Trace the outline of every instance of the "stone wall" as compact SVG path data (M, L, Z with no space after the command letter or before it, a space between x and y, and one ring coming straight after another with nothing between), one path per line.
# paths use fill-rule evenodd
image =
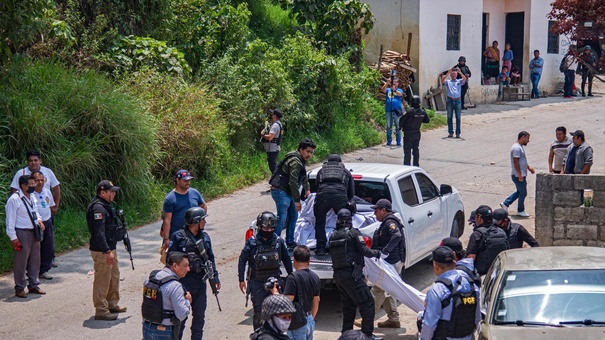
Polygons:
M536 183L535 236L541 246L566 246L571 245L605 247L605 176L593 175L564 175L538 174ZM592 189L592 200L593 206L587 207L580 205L580 198L584 189Z

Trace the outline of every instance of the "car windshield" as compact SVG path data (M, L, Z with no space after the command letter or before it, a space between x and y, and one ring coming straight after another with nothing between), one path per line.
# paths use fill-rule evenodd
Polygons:
M502 284L499 291L492 323L513 323L521 321L532 323L560 324L558 322L574 322L587 320L598 321L605 321L605 270L598 270L512 271L504 273Z

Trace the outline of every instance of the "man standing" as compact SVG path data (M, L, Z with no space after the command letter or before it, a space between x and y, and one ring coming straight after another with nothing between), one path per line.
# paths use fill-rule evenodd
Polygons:
M468 258L473 259L475 268L480 275L485 275L491 264L500 252L509 249L508 239L505 232L498 227L492 224L493 220L492 210L489 206L481 205L475 211L475 218L476 226L470 236L466 252Z
M429 123L430 119L424 108L420 107L420 96L414 95L411 102L412 107L407 109L404 115L400 120L400 129L403 130L404 136L403 148L404 150L404 158L403 165L410 165L412 154L414 158L413 162L414 166L419 166L419 143L421 136L420 128L422 123Z
M188 209L194 207L202 207L207 213L207 206L202 196L198 190L190 187L190 182L194 177L186 170L180 170L176 172L174 181L175 187L164 199L162 214L163 214L163 222L160 234L163 238L163 243L164 247L168 247L168 243L173 234L182 229L185 225L184 215Z
M437 279L427 293L420 337L421 340L442 339L459 339L470 340L481 319L479 297L479 290L476 285L469 283L468 279L459 273L456 269L453 250L447 247L442 246L435 249L432 254L433 260L433 268Z
M572 144L571 140L567 137L566 132L566 128L562 126L556 128L556 140L551 144L548 162L549 162L549 172L552 173L559 174L564 173L564 167L563 169L564 160L567 155L569 145Z
M18 190L19 190L18 181L19 177L25 175L30 175L35 171L39 171L43 174L45 182L44 183L44 187L52 192L54 203L55 201L55 206L51 210L53 216L58 210L61 195L60 188L60 184L52 170L40 165L42 164L40 152L36 150L31 150L26 153L27 166L17 171L11 184L11 194Z
M281 236L282 228L286 225L286 243L288 248L292 249L297 245L294 241L294 231L299 212L301 209L301 194L300 189L302 185L304 197L310 195L310 188L306 172L305 164L313 154L316 146L311 139L305 138L299 142L297 151L290 152L285 157L278 165L269 182L271 186L271 195L276 204L278 220L275 232L278 236Z
M272 174L274 172L277 165L277 160L279 155L282 138L283 127L280 120L283 115L280 109L270 109L269 119L270 123L267 130L267 128L262 130L261 133L263 145L267 154L267 159L269 168Z
M529 234L529 232L521 225L517 223L513 223L508 216L508 212L503 209L497 209L493 211L493 218L494 224L504 230L507 236L509 244L509 249L515 249L523 247L523 242L527 243L531 247L538 247L539 245L535 238Z
M456 118L456 138L460 138L461 110L462 106L461 102L462 92L462 87L466 82L467 78L464 74L460 73L461 79L458 79L458 69L454 67L449 69L448 71L444 71L441 75L441 84L446 86L447 96L446 104L448 125L448 138L453 138L453 115L455 110ZM449 73L450 79L445 80Z
M89 247L94 264L93 301L95 309L95 320L116 320L119 313L126 312L126 307L119 307L119 286L120 276L116 246L117 242L123 240L124 235L118 228L118 218L114 208L111 204L114 200L119 187L115 186L108 180L101 180L97 186L97 194L87 208L86 219L90 235Z
M288 333L293 340L312 340L315 327L315 318L319 308L321 283L318 275L309 269L310 259L310 251L308 247L303 245L298 245L293 252L294 263L293 261L295 271L286 278L285 286L283 294L292 301L296 301L302 304L302 307L307 317L306 321L306 325L294 330L289 330Z
M462 75L464 75L467 79L463 86L462 84L461 99L461 106L462 110L466 110L465 106L465 102L466 94L468 90L469 87L468 82L468 78L472 77L471 76L471 72L470 69L466 64L466 59L464 56L460 56L458 60L458 64L454 67L456 67L459 69L459 73L457 77L457 79L462 79Z
M565 57L561 61L559 68L560 72L564 73L565 80L564 85L564 98L573 98L573 86L575 79L575 69L577 68L577 64L575 60L575 45L571 45Z
M40 240L36 239L34 231L35 225L39 226L44 231L44 226L38 212L36 200L33 195L35 188L35 183L33 179L30 175L23 175L18 178L17 182L20 189L12 194L9 198L5 207L6 219L6 230L7 234L10 239L13 250L14 257L13 264L15 287L15 295L20 298L27 298L25 291L26 284L30 294L47 294L38 287L39 283L38 276L40 268ZM28 280L24 280L27 273Z
M504 202L500 203L501 208L505 210L516 200L518 199L517 217L530 217L525 210L524 202L527 195L527 172L535 173L534 168L529 165L526 156L524 148L530 141L530 134L526 131L519 132L517 142L512 145L510 153L511 165L512 170L511 171L512 180L517 190L507 198Z
M51 269L54 256L54 227L51 210L55 205L52 195L48 189L44 188L45 179L43 174L39 171L32 172L32 177L36 184L35 191L33 194L36 199L37 207L40 217L45 227L44 229L43 238L40 244L40 257L41 257L39 278L50 280L54 278L47 272Z
M592 54L592 50L590 45L585 45L583 53L579 57L580 62L578 65L578 69L582 76L581 89L582 87L582 97L586 97L585 88L586 82L588 79L588 96L593 96L592 91L592 84L594 75L589 67L596 68L596 57Z
M381 90L386 96L385 106L387 126L386 135L387 141L386 145L390 146L392 142L392 132L393 126L396 130L396 140L397 146L401 146L401 132L397 129L399 117L401 117L403 108L403 104L402 100L404 92L401 88L398 87L399 81L396 77L392 76L383 86Z
M581 130L577 130L571 133L572 139L572 144L568 148L567 156L564 160L564 168L565 174L590 174L590 169L593 163L593 149L589 144L585 142L585 133Z
M397 273L401 273L405 260L405 239L403 233L403 226L400 220L396 217L392 211L392 205L390 201L386 199L381 199L372 207L377 220L382 223L375 231L373 235L372 245L372 249L378 250L385 255L385 261L393 266ZM377 323L379 328L400 328L401 326L397 309L397 300L391 296L386 297L384 290L376 285L374 285L371 290L375 303L374 307L375 315L382 305L388 317L386 321Z
M219 291L221 286L216 268L215 255L213 251L210 236L204 231L207 214L203 208L197 207L193 207L186 211L184 220L186 227L173 234L170 239L170 243L168 251L168 257L174 252L182 252L187 254L190 270L180 281L185 288L185 290L191 294L191 306L193 317L191 324L191 340L201 340L203 336L203 330L205 322L205 313L207 305L207 295L206 282L210 276L214 276L214 282ZM182 336L186 320L180 324L180 336Z
M339 155L334 154L329 156L327 162L323 164L321 169L318 171L316 180L317 186L317 193L314 204L315 228L315 234L317 242L317 246L315 251L316 255L321 256L327 254L325 249L327 240L325 229L326 219L326 214L332 209L335 213L346 207L349 201L352 200L355 194L355 185L351 174L345 167Z
M541 74L543 69L544 60L540 56L539 50L534 50L534 58L530 61L529 65L530 71L530 78L532 83L532 87L531 98L535 99L539 98L539 82L541 78Z
M153 270L144 283L144 291L142 307L143 325L143 336L144 340L166 339L174 339L176 335L180 334L180 323L184 321L188 316L190 311L192 298L190 293L186 291L179 281L182 278L190 271L189 262L186 254L179 252L172 252L167 258L167 265L161 270Z
M341 333L353 329L357 308L362 318L361 331L371 339L379 339L373 337L375 311L374 310L374 300L369 288L364 279L363 271L364 263L364 257L381 257L381 251L367 248L360 231L352 226L352 219L350 211L342 208L337 215L336 229L330 239L330 251L332 256L333 276L335 283L340 295L340 299L343 311L343 323Z
M246 242L239 257L238 267L239 287L243 294L252 294L252 302L254 311L253 320L253 326L255 330L263 325L263 320L261 317L261 309L264 299L271 294L265 287L265 283L268 278L280 278L280 262L283 263L285 271L289 274L293 273L292 264L285 244L282 238L275 233L275 229L277 218L272 212L265 211L258 215L257 220L257 226L258 232L256 236L251 236ZM248 266L248 275L246 275L246 263ZM247 278L248 284L245 283Z

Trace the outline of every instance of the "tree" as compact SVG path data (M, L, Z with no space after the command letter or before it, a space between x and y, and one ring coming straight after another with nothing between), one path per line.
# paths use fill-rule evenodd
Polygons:
M605 30L605 0L555 0L552 4L552 11L547 15L549 19L557 21L551 28L551 33L567 35L573 40L587 40L599 37ZM586 25L587 21L592 24Z
M39 38L37 34L44 30L48 29L48 17L52 12L54 5L51 0L4 0L0 2L0 64L3 59L9 58L15 53L20 52L31 45L35 40Z

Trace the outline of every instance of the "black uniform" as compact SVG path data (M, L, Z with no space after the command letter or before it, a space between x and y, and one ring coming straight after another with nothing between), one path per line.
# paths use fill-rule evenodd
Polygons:
M116 211L111 204L99 196L96 196L91 202L88 207L86 217L88 228L91 235L89 250L106 253L116 249L117 242L123 240L124 236L123 232L118 229L118 219Z
M471 72L469 67L465 63L464 65L458 64L454 67L458 67L460 71L457 76L457 79L462 79L461 73L465 75L467 77L467 80L463 86L462 84L461 91L461 106L464 111L465 107L465 98L469 87L468 82L469 82L468 78L472 77L471 76Z
M577 73L580 73L582 77L581 87L582 91L582 96L586 96L585 90L585 86L588 79L588 95L592 97L592 87L594 75L586 65L578 61ZM591 53L587 54L584 51L579 57L579 59L592 66L595 64L596 60L595 56Z
M405 241L403 231L403 226L398 218L392 212L385 217L378 229L376 229L373 235L372 248L380 251L383 253L388 255L385 261L391 264L395 264L400 261L405 262Z
M200 251L196 245L197 240L202 239L205 250L215 275L215 282L220 283L218 273L216 269L215 256L212 249L211 240L208 234L202 231L196 235L192 234L187 226L172 235L170 240L168 252L177 251L185 253L188 255L190 270L180 281L186 290L190 292L192 299L191 307L193 316L191 328L191 340L202 339L205 320L205 313L207 305L207 264L202 259ZM180 339L181 338L185 327L186 320L181 323Z
M255 332L250 335L250 339L255 340L288 340L292 338L286 334L280 333L275 330L268 322L265 322L261 328L256 330Z
M288 274L293 272L292 262L288 253L286 245L283 239L272 232L272 237L268 238L261 237L260 232L256 235L249 238L241 252L238 264L238 270L239 282L244 282L246 279L246 264L248 264L249 278L247 288L250 293L254 311L253 324L255 330L263 325L261 314L262 302L271 293L264 288L264 284L269 277L280 278L280 262L282 262ZM280 283L281 287L284 284Z
M323 164L322 168L318 172L316 180L317 186L317 193L314 204L315 226L315 232L317 243L317 249L325 249L327 240L325 229L326 219L327 212L332 208L336 214L341 209L346 208L349 200L352 200L355 194L355 185L351 173L345 168L343 163L339 161L330 161Z
M526 242L529 246L534 247L538 247L539 245L535 238L529 234L529 233L522 225L509 221L506 229L504 230L508 238L510 249L522 248L524 242Z
M420 128L423 123L430 123L430 118L424 109L420 107L411 107L413 108L408 108L403 116L400 120L399 124L404 134L404 142L403 146L404 152L404 165L411 165L411 161L412 151L414 156L413 165L415 166L419 166L419 143L421 136Z
M332 257L332 263L334 270L334 279L339 292L343 311L343 320L342 333L353 328L354 323L357 307L362 318L362 332L368 336L372 336L374 327L374 300L369 288L364 279L362 270L364 265L364 261L363 257L380 257L380 251L369 249L364 242L361 234L350 222L342 227L336 229L331 236L330 241L330 250Z
M491 220L489 220L474 228L469 240L467 250L467 255L476 255L474 262L475 268L480 275L485 275L491 264L500 252L510 248L507 235L500 227L493 225Z

